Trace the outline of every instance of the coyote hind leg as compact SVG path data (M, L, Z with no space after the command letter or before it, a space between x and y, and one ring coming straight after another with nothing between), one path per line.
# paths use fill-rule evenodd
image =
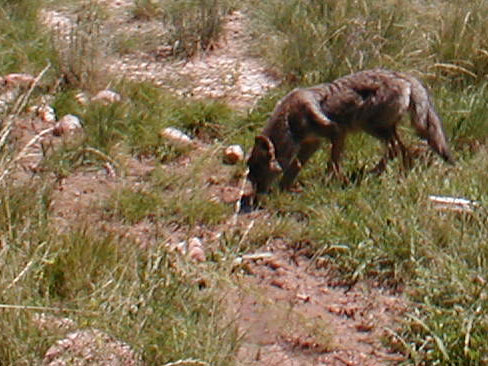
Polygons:
M407 171L411 169L413 164L411 156L408 150L401 140L395 127L391 132L390 138L386 140L386 152L384 155L374 168L370 170L370 174L371 173L378 175L382 174L386 168L388 161L393 159L397 157L400 152L402 159L403 168Z

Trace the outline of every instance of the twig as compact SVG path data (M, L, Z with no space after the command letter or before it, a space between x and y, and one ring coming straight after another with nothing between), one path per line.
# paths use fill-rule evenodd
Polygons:
M82 150L79 154L88 153L95 155L113 166L120 173L121 170L118 163L109 156L101 151L91 147L87 147Z
M32 266L32 265L37 262L34 260L30 260L24 268L15 278L3 291L2 293L4 293L11 288L29 271ZM36 253L40 251L47 243L48 242L42 242L36 249ZM41 261L45 260L45 254L41 260Z
M427 324L417 317L409 313L408 317L412 320L419 325L432 336L435 342L445 361L450 361L450 357L449 356L446 348L440 337L429 328Z
M394 338L400 342L407 353L408 353L410 357L414 359L416 365L417 363L418 355L416 351L412 348L407 341L393 330L387 327L382 328L389 334L389 336Z
M36 143L45 135L52 132L54 128L53 126L42 131L32 138L23 148L16 157L6 162L4 167L2 167L2 172L0 176L0 183L10 171L10 167L21 159L26 156L26 152L28 148L29 148Z
M474 318L475 317L471 316L468 321L465 338L464 343L464 352L465 356L468 356L469 352L469 348L471 335L472 327L473 329Z
M248 225L238 244L238 246L237 246L239 249L240 250L242 244L246 238L253 227L255 223L255 220L252 220Z
M24 305L6 304L0 304L0 309L26 310L41 311L65 312L70 313L82 313L92 315L99 315L99 313L97 312L81 310L73 309L69 309L53 307L33 306Z
M470 76L476 79L477 75L465 68L458 65L443 63L437 63L433 65L433 67L446 70L447 71L462 73Z
M9 115L7 119L7 122L0 133L0 148L2 148L5 144L11 129L12 124L13 126L14 120L13 115Z
M483 55L487 57L488 57L488 51L484 49L477 49L478 52Z
M13 113L9 115L8 119L6 124L0 133L0 149L5 145L9 135L11 131L12 126L14 122L14 116L18 115L19 112L24 109L34 89L37 85L46 72L47 72L51 65L49 62L48 64L39 74L34 80L26 94L17 99L17 101L13 109ZM20 156L16 156L18 157L11 160L6 163L4 168L2 168L2 173L0 177L0 182L8 174L9 170L9 166L20 159ZM23 151L29 147L37 141L37 135L33 140L32 144L30 143L24 147ZM39 138L46 133L44 129L39 137Z
M24 274L28 272L28 271L34 263L34 260L31 260L26 266L17 276L4 290L3 292L5 292L14 286L24 275Z

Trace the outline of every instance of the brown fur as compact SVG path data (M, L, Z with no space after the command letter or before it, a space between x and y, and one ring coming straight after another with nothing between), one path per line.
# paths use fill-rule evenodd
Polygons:
M332 142L330 169L338 177L343 178L339 163L347 134L354 131L363 131L385 142L387 151L374 170L379 173L384 170L388 159L392 159L400 152L406 165L409 158L408 152L398 136L397 126L404 115L410 114L412 124L419 136L427 141L433 150L449 163L454 163L446 140L441 121L435 111L427 91L417 79L407 74L385 70L376 69L356 73L343 77L332 82L308 88L299 88L292 91L278 103L261 135L257 136L248 161L249 171L248 177L257 193L267 192L272 182L279 174L283 173L280 185L282 189L289 189L303 166L312 155L320 146L323 139L328 139Z

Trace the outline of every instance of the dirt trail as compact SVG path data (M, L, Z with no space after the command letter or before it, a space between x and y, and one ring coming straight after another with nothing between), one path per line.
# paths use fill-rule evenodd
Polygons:
M237 311L241 328L246 335L244 345L241 350L241 365L281 365L285 366L306 365L382 365L396 363L404 360L404 355L392 352L380 340L389 336L387 328L394 328L395 321L406 309L404 301L399 297L365 283L356 284L351 288L335 286L333 277L323 269L319 269L307 258L289 247L283 241L274 241L267 247L262 249L273 256L249 264L247 270L253 274L242 279Z
M210 98L222 100L237 108L248 108L253 106L257 99L265 94L269 90L278 85L279 81L272 77L261 60L250 56L251 36L245 31L246 17L240 12L236 11L229 15L224 27L224 35L218 45L211 51L196 56L192 59L187 61L166 61L158 56L158 52L148 53L140 53L127 55L120 59L114 59L108 65L108 70L115 74L120 73L129 79L150 81L159 86L170 89L179 95L201 98Z

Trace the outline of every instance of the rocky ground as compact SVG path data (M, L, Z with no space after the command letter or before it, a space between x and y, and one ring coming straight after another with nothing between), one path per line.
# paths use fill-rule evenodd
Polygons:
M284 366L305 365L377 365L396 364L404 360L404 356L387 348L381 341L393 334L398 318L406 309L406 304L402 297L382 289L371 283L358 283L351 286L342 285L326 267L318 268L303 248L289 248L284 242L276 240L242 260L248 274L237 279L230 312L236 315L244 336L238 365L280 365ZM189 61L168 61L154 54L133 53L120 58L108 57L104 68L116 77L122 76L137 80L147 80L185 96L223 99L236 108L246 109L252 107L257 99L280 82L267 72L264 62L250 55L250 37L246 30L246 16L237 11L228 17L223 38L218 47ZM155 162L133 159L127 156L125 177L119 176L109 160L104 170L75 173L56 182L52 210L57 217L56 224L62 230L75 220L88 219L100 225L100 213L93 209L93 202L98 202L120 186L141 184L142 177L154 168ZM52 134L57 121L51 120L37 110L33 110L31 116L16 122L13 134L19 147L25 146L43 131L47 131L44 137L27 149L24 157L17 164L15 175L20 179L32 178L43 156L44 149L57 143L61 137ZM93 334L76 332L51 347L44 361L46 365L61 365L67 359L77 359L76 365L88 365L96 352L88 345L90 339L110 337L95 330ZM118 15L104 25L105 29L121 32L141 32L155 24L139 24L130 20L128 10L132 4L131 0L104 0L108 10ZM128 353L127 346L110 339L112 355L97 355L97 364L114 365L134 365L139 361ZM72 26L73 15L68 12L49 10L43 17L48 28L64 31ZM151 245L150 239L154 224L144 222L123 230L140 239L141 245ZM226 187L225 182L210 187L217 198L231 203L238 198L239 190L236 186ZM260 212L238 217L239 225L245 227L262 218ZM172 168L184 169L192 155L180 161L181 166ZM158 228L177 236L170 228ZM204 237L216 233L198 233ZM107 226L107 230L121 229Z

